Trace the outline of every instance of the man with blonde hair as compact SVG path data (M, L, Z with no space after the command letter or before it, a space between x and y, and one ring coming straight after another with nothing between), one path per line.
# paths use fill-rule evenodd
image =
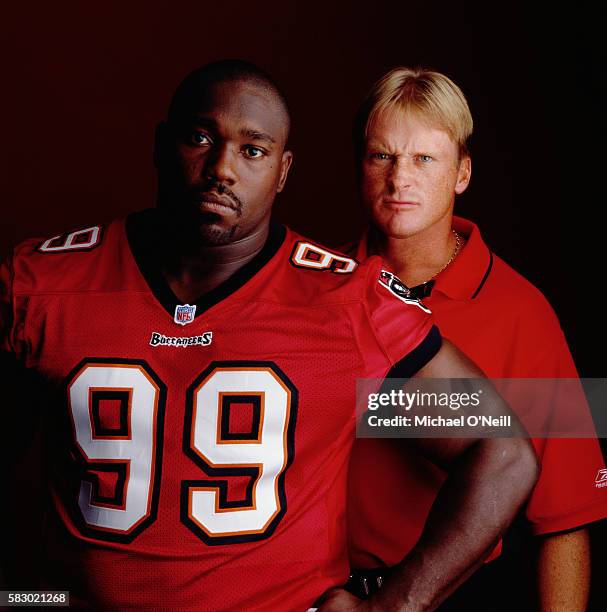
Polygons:
M382 256L391 270L432 310L442 333L477 363L492 378L575 378L577 373L557 318L543 295L486 246L476 225L453 215L455 196L464 192L471 178L471 158L467 147L474 123L461 88L439 72L401 67L390 71L374 85L357 115L353 132L362 201L371 221L368 231L350 250L360 262L373 254ZM596 438L584 439L534 439L534 446L543 469L527 506L526 517L537 540L537 591L541 610L585 611L589 588L590 564L587 524L607 516L607 491L595 487L595 476L604 464ZM414 548L444 477L424 460L406 453L389 440L357 439L351 464L349 513L352 566L364 571L355 582L363 594L380 584L386 567L395 564ZM501 609L506 600L492 604L480 602L482 611ZM464 609L454 598L449 609ZM409 522L402 521L402 509L407 508ZM480 571L491 572L490 564ZM471 610L471 601L463 605Z

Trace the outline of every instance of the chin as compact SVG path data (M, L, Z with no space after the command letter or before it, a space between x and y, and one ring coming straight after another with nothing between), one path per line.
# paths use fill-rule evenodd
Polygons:
M221 215L214 213L200 213L197 211L193 219L193 227L198 227L198 235L202 243L212 246L228 244L234 241L238 232L239 226L237 223L230 223Z
M217 224L203 224L205 223L199 225L199 236L202 243L211 246L217 246L229 244L237 239L236 233L237 235L238 226L234 225L235 226L228 227Z
M391 238L407 238L418 233L424 229L423 223L413 217L403 218L402 213L387 219L376 220L375 223L379 230L385 235Z

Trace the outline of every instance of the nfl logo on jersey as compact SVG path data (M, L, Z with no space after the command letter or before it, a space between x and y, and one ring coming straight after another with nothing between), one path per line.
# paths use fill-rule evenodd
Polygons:
M196 305L184 304L186 305L177 305L175 309L174 319L175 323L182 325L186 325L190 323L194 320L196 308Z

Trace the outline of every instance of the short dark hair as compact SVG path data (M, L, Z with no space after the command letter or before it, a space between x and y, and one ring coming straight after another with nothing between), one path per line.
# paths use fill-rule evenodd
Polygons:
M172 97L169 107L167 117L169 123L177 122L190 112L203 92L219 83L235 81L252 82L271 92L284 112L287 125L287 134L289 133L290 123L290 111L285 96L274 80L264 71L257 66L247 61L236 59L224 59L204 65L192 71L181 81Z

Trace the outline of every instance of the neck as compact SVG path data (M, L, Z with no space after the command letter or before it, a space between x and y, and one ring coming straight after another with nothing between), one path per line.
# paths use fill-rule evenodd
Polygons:
M385 236L373 227L369 237L370 254L379 254L386 262L391 269L407 286L412 287L425 283L440 272L454 254L457 244L457 240L451 228L452 217L450 216L426 230L410 236L402 237Z
M171 289L180 300L184 302L196 301L200 297L220 285L253 259L262 249L266 242L269 232L268 223L264 225L245 237L230 244L220 245L196 245L180 253L173 253L163 268L163 274Z

